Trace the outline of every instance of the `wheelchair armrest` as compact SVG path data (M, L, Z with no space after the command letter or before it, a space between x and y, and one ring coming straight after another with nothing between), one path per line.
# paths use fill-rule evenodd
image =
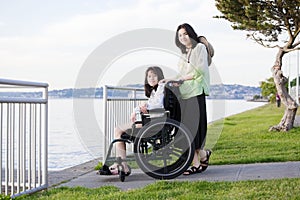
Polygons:
M150 114L155 113L164 113L165 111L165 109L163 108L156 108L154 109L148 110L149 115Z
M157 108L155 109L149 110L147 114L142 113L144 114L142 114L142 118L153 118L162 117L166 115L168 116L169 115L169 111L167 111L163 108Z
M171 80L166 83L170 86L173 86L173 84L177 84L178 86L184 83L184 80Z

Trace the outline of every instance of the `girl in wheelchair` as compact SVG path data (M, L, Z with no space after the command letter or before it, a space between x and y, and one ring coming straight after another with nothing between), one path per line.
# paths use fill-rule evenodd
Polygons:
M145 73L144 88L145 92L145 96L149 98L147 103L142 104L135 108L130 117L131 124L127 124L119 126L115 128L115 139L119 139L127 132L131 129L132 123L136 123L136 128L141 128L142 124L136 122L139 113L147 114L149 110L160 108L164 108L163 104L164 94L164 83L159 83L160 80L164 79L164 75L162 69L156 66L152 66L147 69ZM130 175L131 171L129 166L126 161L126 142L116 142L116 157L118 157L122 160L122 164L124 172L126 176ZM115 163L108 168L103 168L99 171L100 175L116 175L119 173L118 164L119 163Z

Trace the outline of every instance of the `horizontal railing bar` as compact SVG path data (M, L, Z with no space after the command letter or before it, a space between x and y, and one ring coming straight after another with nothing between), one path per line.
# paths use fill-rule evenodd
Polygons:
M133 87L129 87L115 86L110 86L106 85L107 89L111 89L124 90L133 90L140 91L144 91L144 89L142 88Z
M134 101L145 100L149 100L146 98L138 98L134 99L130 98L107 98L107 101Z
M27 81L16 80L4 79L0 79L0 84L6 84L20 86L26 86L41 87L47 87L49 86L48 83L33 82Z
M0 98L0 103L40 103L45 104L47 103L47 99L31 99L27 98L29 99L25 98Z

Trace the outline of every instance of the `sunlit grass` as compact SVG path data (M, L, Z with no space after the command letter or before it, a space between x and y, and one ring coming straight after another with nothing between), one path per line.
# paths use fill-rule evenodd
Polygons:
M273 104L269 104L259 108L229 117L225 118L223 130L217 143L213 148L213 153L211 157L211 164L230 164L245 163L268 162L293 161L300 161L300 128L294 128L288 132L269 132L268 130L270 126L275 125L279 123L284 111L283 108L278 108ZM213 128L214 124L209 128Z
M300 193L300 179L277 179L279 180L256 181L224 182L209 182L205 181L197 182L158 181L153 184L151 184L142 189L137 189L126 191L121 191L115 187L111 186L106 186L95 189L89 189L80 187L70 188L63 187L46 191L33 195L23 197L22 199L36 199L59 200L88 199L99 199L103 200L122 199L133 199L137 200L144 199L203 199L212 199L216 200L221 199L286 199L299 199Z

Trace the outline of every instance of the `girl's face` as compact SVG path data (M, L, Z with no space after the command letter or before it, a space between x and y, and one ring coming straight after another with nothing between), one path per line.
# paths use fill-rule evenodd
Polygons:
M184 28L180 28L182 29L179 29L178 34L178 38L181 44L185 45L187 47L191 47L192 43L191 44L191 40L187 32Z
M158 84L158 76L151 70L149 70L147 74L147 80L149 85L153 87L154 86Z

